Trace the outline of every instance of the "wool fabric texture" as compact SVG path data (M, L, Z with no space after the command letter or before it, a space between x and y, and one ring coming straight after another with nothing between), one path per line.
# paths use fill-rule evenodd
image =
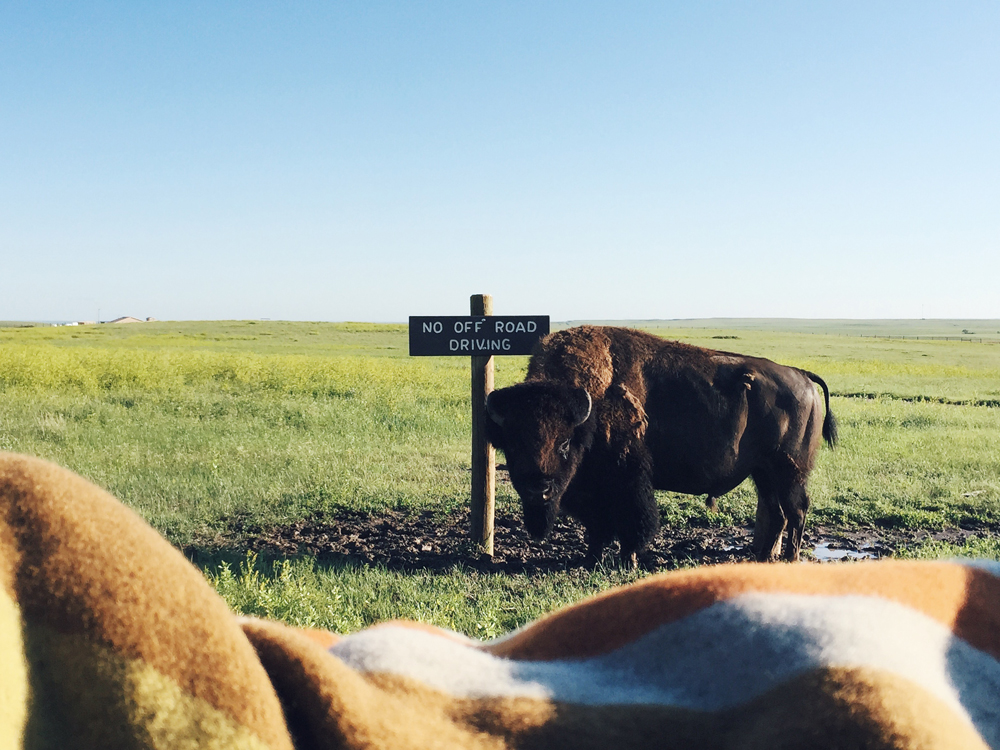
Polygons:
M840 748L1000 748L1000 568L995 563L878 561L836 565L790 564L723 565L657 575L563 608L499 639L483 642L419 623L390 621L347 636L236 616L183 556L116 499L78 476L44 460L0 453L0 748L519 748L829 749Z

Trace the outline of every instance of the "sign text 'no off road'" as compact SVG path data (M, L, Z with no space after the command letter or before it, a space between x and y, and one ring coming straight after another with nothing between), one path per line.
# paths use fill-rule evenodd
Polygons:
M534 345L540 338L549 333L549 316L410 316L409 321L409 355L414 356L477 356L530 354Z

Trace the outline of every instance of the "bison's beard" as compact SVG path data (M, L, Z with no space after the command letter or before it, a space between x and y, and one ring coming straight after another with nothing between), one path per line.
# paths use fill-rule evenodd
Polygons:
M530 536L535 539L540 540L546 536L552 527L558 514L558 504L554 502L548 502L540 501L522 501L523 514L525 527Z

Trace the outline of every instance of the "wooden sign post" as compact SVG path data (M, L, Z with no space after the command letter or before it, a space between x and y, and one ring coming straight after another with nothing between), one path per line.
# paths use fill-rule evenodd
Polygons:
M486 356L476 355L471 357L471 418L472 433L471 446L471 532L473 541L478 544L482 553L492 557L494 550L495 468L495 450L487 439L485 401L494 386L494 364L492 355ZM478 294L470 298L471 315L476 316L493 316L492 295Z
M549 332L549 316L493 316L492 296L478 293L470 298L471 316L410 316L409 321L409 352L411 356L471 356L472 449L471 456L472 481L471 494L471 535L483 554L493 556L494 547L495 451L487 439L485 401L494 384L494 355L528 355L537 341Z

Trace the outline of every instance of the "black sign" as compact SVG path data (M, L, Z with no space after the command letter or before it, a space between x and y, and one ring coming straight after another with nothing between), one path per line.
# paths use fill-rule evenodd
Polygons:
M549 316L409 316L409 355L414 356L477 356L530 354L535 343L543 336L549 333Z

